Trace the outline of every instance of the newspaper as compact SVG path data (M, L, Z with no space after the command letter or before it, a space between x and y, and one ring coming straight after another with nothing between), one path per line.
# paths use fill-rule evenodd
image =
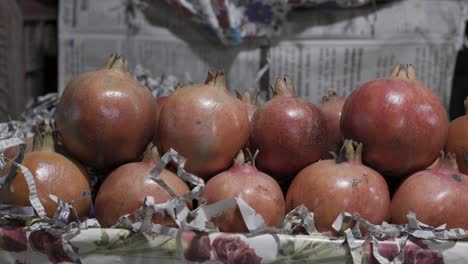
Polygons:
M270 80L284 74L291 75L299 95L315 103L330 89L335 89L341 94L348 94L362 82L387 75L395 64L407 63L416 65L418 77L423 83L439 95L443 102L448 107L457 52L463 43L464 23L467 17L467 3L462 0L412 0L394 1L351 9L329 8L314 8L292 9L283 28L282 37L265 40L251 39L238 46L224 46L204 33L206 29L161 1L145 1L145 5L136 3L130 10L127 1L103 0L98 1L82 0L62 0L60 8L59 54L59 92L63 91L68 81L80 72L89 71L101 66L106 56L112 52L122 53L129 59L131 69L140 64L151 71L152 75L175 75L182 83L203 82L208 68L225 68L230 89L254 89L260 85L258 71L267 68L265 79ZM268 89L263 81L263 90Z
M462 0L457 1L417 0L406 0L381 5L349 10L310 10L298 13L287 22L288 39L280 41L277 46L270 49L269 58L271 65L270 78L287 72L296 83L299 94L316 103L332 88L340 94L348 95L352 89L369 80L389 75L392 67L397 64L412 64L416 67L418 79L429 88L438 94L447 108L450 100L452 81L457 53L463 44L465 22L467 18L467 2Z
M373 79L388 76L392 67L397 64L413 64L417 72L417 78L440 97L447 108L450 100L452 81L457 51L452 42L430 43L432 44L401 42L403 43L390 43L383 41L364 41L349 41L345 44L334 41L286 41L271 50L269 55L271 66L270 77L288 73L296 85L299 94L314 103L319 103L322 96L327 94L328 90L332 89L341 95L349 95L353 88L357 87L364 82Z
M256 74L259 68L260 56L260 49L242 51L214 49L204 46L200 46L195 49L180 41L167 41L141 36L129 38L117 35L101 36L89 36L77 34L76 36L60 39L60 53L59 64L60 92L63 90L69 80L81 72L94 70L103 65L108 54L115 52L122 54L128 59L132 71L138 64L149 70L152 76L175 75L183 84L204 82L209 68L223 68L226 72L227 78L230 88L249 89L256 88L255 83Z

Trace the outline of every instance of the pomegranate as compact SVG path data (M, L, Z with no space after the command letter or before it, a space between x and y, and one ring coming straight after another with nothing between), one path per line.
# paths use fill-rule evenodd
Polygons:
M285 204L283 194L277 182L271 177L257 170L254 163L255 158L251 158L252 164L245 163L244 154L240 151L231 168L215 176L206 183L205 190L202 196L210 204L224 199L241 197L247 204L263 217L267 226L275 227L281 224L283 220L285 211ZM220 216L216 217L213 221L219 228L223 232L248 232L238 207L236 206Z
M336 92L332 91L329 91L328 95L323 97L322 102L320 108L325 117L327 128L327 145L328 147L327 152L322 155L322 159L328 159L333 157L329 152L338 153L342 146L343 140L340 129L340 124L341 112L346 99L346 97L342 96L337 96Z
M151 92L132 78L128 70L127 60L114 54L109 57L106 64L98 70L81 74L69 82L58 104L56 115L57 126L63 144L67 151L83 163L96 169L108 169L126 162L138 160L147 145L151 140L154 134L156 123L156 106Z
M235 90L237 98L241 100L244 104L246 108L248 115L249 121L250 123L251 119L257 108L257 98L260 90L256 90L256 92L252 94L252 93L248 91L244 91L243 93L236 89ZM250 137L249 137L242 148L243 149L253 149L250 145Z
M157 112L156 110L157 115L155 115L159 118L160 113L169 96L165 95L167 96L160 96L155 99L156 104L157 108Z
M280 181L287 181L305 167L314 162L320 159L321 154L326 148L326 126L325 119L319 108L297 96L291 80L287 76L277 79L273 88L275 95L272 99L264 104L256 111L251 120L250 143L253 150L258 149L261 154L257 160L257 165L260 170L265 172Z
M341 121L341 129L343 136L363 143L366 147L363 154L364 162L390 178L397 178L428 167L435 161L446 142L448 133L448 121L447 114L439 98L417 80L414 67L410 65L397 65L390 76L382 79L374 80L365 83L351 93L343 107Z
M156 110L157 115L156 115L158 119L160 115L160 113L167 100L170 95L164 95L156 97L155 102L156 102L156 106L157 112ZM180 83L177 83L175 87L174 86L174 91L181 88L182 87Z
M132 213L141 206L146 196L153 196L156 203L164 203L173 197L157 183L148 177L150 172L156 165L160 159L157 148L149 144L142 161L125 164L117 168L105 179L100 188L95 201L96 218L103 227L109 227L115 224L120 216ZM180 196L190 191L186 183L176 175L165 169L160 174L161 179L179 196ZM176 223L168 216L164 214L155 214L153 217L153 222L159 224L176 227Z
M38 197L42 204L48 217L53 217L59 205L49 198L49 194L53 194L63 201L70 203L81 196L85 192L91 193L90 187L86 173L77 163L54 151L53 125L42 121L36 125L36 129L33 141L33 148L31 152L25 154L22 164L29 169L33 176L37 189ZM29 188L22 172L18 169L16 174L12 180L0 188L0 200L3 203L20 206L31 206L29 199ZM71 204L76 208L78 215L82 217L88 216L92 197L88 196ZM13 163L9 162L2 171L2 175L6 175ZM73 212L70 216L74 216Z
M388 188L385 179L378 172L362 164L361 157L363 146L360 142L355 149L353 140L345 140L342 148L336 159L322 160L309 166L304 169L295 177L290 186L286 198L286 209L289 211L302 204L304 204L310 211L314 212L316 226L320 232L333 231L331 226L341 212L359 213L361 217L369 221L374 224L380 224L389 218L390 214L389 210L390 204L390 200Z
M407 215L410 211L415 213L418 220L424 223L436 227L446 223L448 229L453 228L459 228L468 229L468 211L462 209L468 204L468 176L463 174L457 170L457 166L455 156L449 153L446 157L442 156L439 161L436 167L418 172L408 177L399 187L392 198L391 207L391 219L394 224L403 224L407 223Z
M244 91L243 93L236 89L235 91L236 93L237 98L239 99L245 104L248 115L250 121L257 108L257 98L259 94L259 90L258 89L253 93L252 93L248 91Z
M468 174L468 96L464 102L466 114L452 121L449 126L448 139L446 147L447 151L454 153L456 156L457 163L460 171L465 174Z
M195 85L176 90L167 100L161 112L157 132L158 141L162 152L167 152L171 147L181 155L188 159L185 167L187 171L206 179L228 168L232 160L248 139L248 130L249 124L247 112L242 102L229 93L225 86L224 71L219 71L213 76L208 75L207 84Z

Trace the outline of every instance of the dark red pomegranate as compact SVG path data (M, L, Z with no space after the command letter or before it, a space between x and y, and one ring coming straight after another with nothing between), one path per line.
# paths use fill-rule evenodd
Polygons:
M390 200L388 188L385 179L377 172L361 163L361 157L363 146L361 143L354 149L352 140L345 140L342 148L336 159L321 160L305 168L295 177L290 186L286 198L286 208L288 212L303 203L311 212L314 212L315 224L320 232L333 231L331 226L341 212L359 213L361 217L369 221L374 224L380 224L384 221L389 219L390 213Z
M120 56L113 54L102 68L92 72L82 73L69 82L57 106L56 118L57 126L63 144L66 150L86 165L99 169L108 169L126 162L138 160L149 142L153 139L156 123L156 106L151 92L134 80L128 71L127 61Z
M141 206L146 196L153 196L156 203L162 203L171 199L170 194L154 181L148 177L150 172L156 165L160 158L156 147L150 145L145 153L144 159L140 162L129 163L121 166L115 170L105 179L98 192L95 203L96 218L103 227L109 227L115 224L121 215L132 213ZM181 196L189 191L187 184L176 175L165 169L160 174L161 179L178 195ZM152 217L154 223L176 227L176 223L168 216L164 214L156 214Z
M458 166L460 171L465 174L468 174L468 98L466 98L464 103L465 107L466 114L452 121L449 126L448 133L448 139L446 147L447 151L455 154Z
M61 200L72 204L77 210L78 216L83 217L88 217L90 208L91 198L90 196L77 200L85 192L91 192L86 172L80 165L55 151L55 144L53 136L54 128L52 124L42 121L36 125L32 151L25 154L24 158L21 164L28 168L34 178L36 186L38 197L42 204L48 217L53 217L59 205L49 197L49 194L53 194ZM31 206L29 198L29 187L21 170L17 170L16 174L12 180L6 184L0 187L0 203L21 206ZM2 170L1 175L6 175L12 165L10 161ZM71 213L69 217L74 218L74 213Z
M322 159L328 159L334 157L328 152L338 153L340 150L343 143L343 140L340 129L340 124L341 112L346 99L347 98L343 96L339 96L333 91L329 91L328 95L323 97L322 102L320 108L325 118L327 127L327 151L322 155Z
M167 152L171 147L181 155L187 158L186 170L205 179L228 168L238 152L248 139L248 130L249 124L247 112L242 102L228 92L225 85L224 73L220 71L214 75L209 74L206 84L195 85L178 89L169 97L162 110L159 120L157 136L162 152Z
M433 227L437 227L443 224L447 224L447 228L459 228L468 229L468 211L463 209L468 203L468 176L458 171L454 154L449 154L445 157L440 157L438 166L418 172L410 176L401 184L392 198L391 209L391 215L392 223L397 224L403 224L407 223L407 215L410 211L415 213L418 220Z
M206 199L209 204L229 198L235 198L240 197L251 207L262 216L268 226L276 227L282 223L285 211L285 206L283 194L277 182L271 177L257 170L255 166L244 162L244 155L240 151L231 168L215 176L206 183L206 187L202 197ZM236 206L220 216L215 218L213 221L219 228L223 232L248 232L238 207ZM252 164L256 158L252 158Z
M365 83L351 93L344 105L341 118L341 129L343 136L363 143L365 147L363 158L364 162L389 177L400 177L425 168L435 161L446 142L448 133L448 123L447 114L440 100L436 95L417 80L414 67L410 65L397 65L390 76L382 79L374 80Z
M319 108L297 96L291 80L287 76L277 79L273 89L275 96L270 100L257 109L251 120L250 143L253 150L257 149L261 152L257 160L257 167L280 181L286 180L294 176L302 169L312 163L320 159L322 153L326 148L326 126L325 119Z

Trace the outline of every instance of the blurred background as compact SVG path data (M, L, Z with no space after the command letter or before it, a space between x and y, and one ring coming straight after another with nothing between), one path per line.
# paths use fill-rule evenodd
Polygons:
M183 83L202 82L209 68L222 68L226 70L230 88L247 89L262 88L264 98L269 98L268 84L283 73L291 76L301 96L315 103L330 89L335 89L340 94L348 94L363 81L388 75L392 66L398 63L408 63L416 66L420 80L440 96L453 119L463 114L463 101L468 95L468 83L467 12L466 1L460 0L328 1L259 1L213 1L204 7L197 1L188 1L109 0L0 0L0 122L17 119L34 97L51 93L61 93L70 79L81 72L96 69L112 51L127 56L132 72L137 68L154 77L173 76Z

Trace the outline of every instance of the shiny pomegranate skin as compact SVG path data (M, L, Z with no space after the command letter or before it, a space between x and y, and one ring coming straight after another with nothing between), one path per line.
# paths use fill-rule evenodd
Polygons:
M147 88L140 85L128 72L125 59L113 56L115 63L91 72L82 73L69 82L62 95L57 107L56 117L57 127L63 144L67 151L85 165L102 170L112 169L124 163L141 159L141 155L144 151L146 146L153 138L156 125L156 106L153 96Z
M87 176L83 172L78 166L58 153L50 152L31 152L26 154L22 164L30 170L34 177L39 198L44 207L48 217L53 217L58 206L48 195L53 194L66 202L70 202L80 197L85 192L91 193ZM18 170L16 175L10 183L1 188L0 195L2 201L7 204L11 204L21 206L31 206L29 199L29 188L22 172ZM73 204L76 209L79 216L88 216L90 207L91 197L87 197ZM2 173L9 171L11 165L7 165Z
M88 176L82 166L75 161L71 160L59 153L55 152L53 137L53 126L44 122L39 122L36 128L34 139L34 145L31 151L25 154L21 164L27 168L33 176L36 187L38 197L44 208L47 216L53 218L59 205L49 197L49 194L53 194L63 201L72 204L75 208L79 217L85 217L89 216L91 200L91 195L78 200L85 192L90 194L91 192ZM0 187L0 203L21 206L31 206L29 198L29 187L22 171L18 169L13 179L4 185ZM2 170L0 175L7 175L11 168L12 164L10 161ZM75 215L71 212L70 219L74 219Z
M206 179L228 168L239 151L248 140L249 124L247 112L243 103L235 97L226 89L223 72L218 72L214 79L204 84L177 89L168 99L161 111L158 124L157 137L162 152L167 152L171 147L187 159L185 170Z
M407 224L407 215L410 211L416 214L416 218L420 221L433 227L437 227L443 224L447 224L446 229L459 228L468 229L468 212L462 209L468 204L468 176L463 174L456 169L455 160L453 156L449 156L441 159L435 167L418 172L410 176L401 184L392 198L391 209L391 215L392 223L397 224Z
M415 78L414 68L410 66L406 69L402 67L394 71L392 76L367 82L352 92L345 103L342 111L341 122L341 131L344 137L361 142L366 146L363 155L364 162L387 177L392 178L398 178L426 168L434 162L446 143L448 132L448 120L446 111L439 98Z
M253 166L249 164L243 163L243 157L240 162L239 157L231 168L213 177L206 183L206 187L202 197L206 199L209 204L229 198L241 197L247 204L263 217L267 226L277 227L282 223L285 212L285 203L282 191L276 181L271 177L266 174L259 171ZM248 232L239 209L236 204L236 206L220 216L216 217L213 221L219 228L223 232Z
M95 204L96 218L103 227L109 227L115 224L121 215L127 214L131 214L141 206L146 196L154 196L156 204L166 202L172 198L169 193L165 190L157 183L148 177L149 173L156 165L159 159L148 151L144 160L140 162L136 162L125 164L116 169L106 178L101 186L97 195ZM180 196L190 191L186 183L176 175L165 169L160 174L161 179L179 196ZM176 227L176 223L168 216L164 214L155 214L153 217L153 223Z
M326 148L326 126L325 119L319 108L308 102L296 96L290 80L289 79L278 79L276 84L277 88L277 95L257 109L251 120L250 140L250 144L253 150L259 150L260 152L255 165L262 171L280 181L287 180L294 176L302 169L312 163L320 159L322 153Z
M384 221L388 220L390 215L390 198L388 188L385 179L376 171L361 164L360 157L355 160L351 159L342 161L336 161L332 159L326 160L322 160L310 165L304 169L295 177L290 186L286 198L286 208L288 212L303 203L310 211L314 213L315 224L320 232L333 231L331 226L341 212L347 212L352 214L359 213L361 217L369 221L374 224L380 224Z

